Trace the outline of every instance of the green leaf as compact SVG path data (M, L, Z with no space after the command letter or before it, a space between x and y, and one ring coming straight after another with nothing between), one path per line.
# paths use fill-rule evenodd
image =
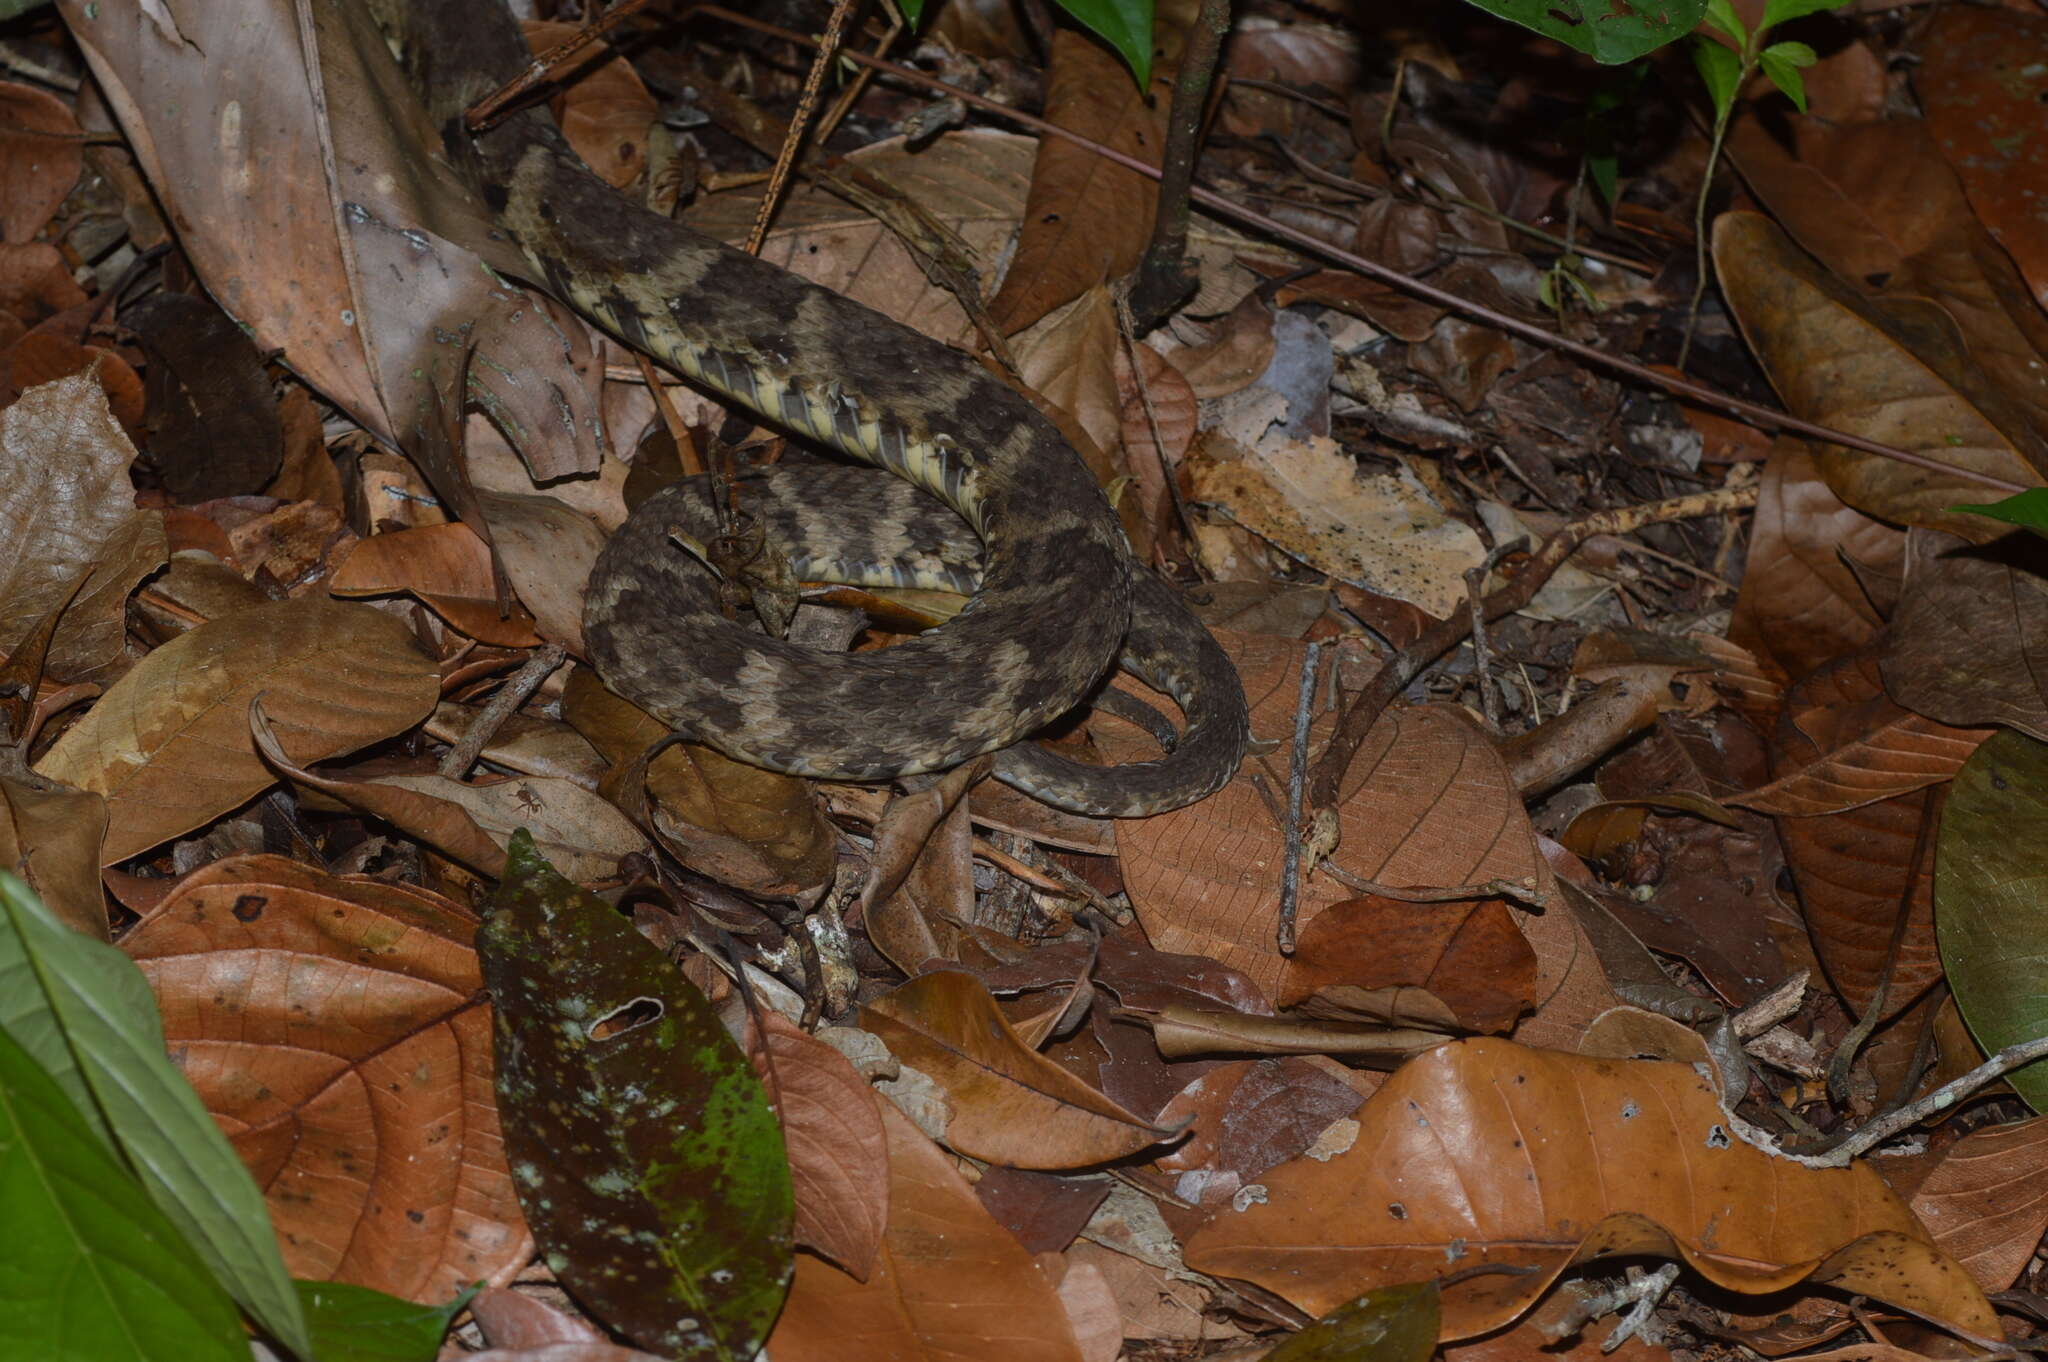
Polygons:
M246 1362L250 1348L235 1307L138 1183L120 1164L55 1081L7 1030L0 1029L0 1207L6 1208L0 1239L0 1355L39 1362Z
M2030 488L1995 503L1985 504L1963 504L1948 508L1955 511L1974 513L2023 527L2048 538L2048 488Z
M1061 9L1108 44L1123 57L1141 88L1149 82L1153 50L1154 0L1058 0Z
M1618 199L1618 156L1609 154L1588 156L1587 161L1588 175L1601 197L1612 206Z
M1632 61L1685 36L1698 26L1708 0L1644 0L1624 6L1605 0L1472 0L1481 8L1610 65Z
M918 25L922 17L924 5L924 0L895 0L902 13L905 21L913 29ZM1845 4L1847 0L1840 0Z
M1781 92L1785 93L1802 113L1806 111L1807 106L1802 77L1798 73L1800 68L1813 66L1818 58L1811 47L1802 43L1787 41L1771 45L1760 54L1759 64L1766 75Z
M1850 0L1768 0L1760 24L1760 30L1769 30L1780 24L1792 21L1815 13L1840 8Z
M1988 1054L2048 1033L2048 993L2041 986L2048 973L2048 745L2012 730L2002 730L1984 742L1957 773L1943 811L1936 852L1935 915L1937 946L1956 1001L1973 1035ZM2036 1112L2048 1112L2048 1060L2040 1060L2007 1074L2007 1081Z
M1727 35L1741 48L1746 50L1749 41L1748 32L1732 5L1731 0L1708 0L1704 15L1704 22Z
M0 21L10 20L51 3L51 0L0 0Z
M301 1358L312 1358L310 1335L279 1251L262 1193L183 1075L168 1057L159 1012L144 975L122 951L65 927L20 880L0 872L0 1024L5 1026L64 1090L103 1142L124 1157L157 1203L219 1281L266 1330Z
M1742 61L1736 54L1717 42L1703 36L1696 38L1693 48L1694 62L1713 102L1718 117L1724 116L1732 107L1742 79Z
M780 1129L755 1074L702 995L618 911L552 870L523 829L512 840L492 913L476 935L479 960L494 1006L497 1091L509 1162L524 1211L551 1270L592 1313L649 1351L674 1356L748 1358L757 1350L780 1309L793 1269L791 1245L792 1187Z
M432 1362L451 1321L468 1306L479 1288L467 1288L446 1306L424 1306L366 1287L336 1282L298 1280L294 1284L310 1325L318 1362Z
M1267 1354L1263 1362L1427 1362L1435 1354L1440 1317L1440 1291L1435 1281L1381 1287L1335 1309Z

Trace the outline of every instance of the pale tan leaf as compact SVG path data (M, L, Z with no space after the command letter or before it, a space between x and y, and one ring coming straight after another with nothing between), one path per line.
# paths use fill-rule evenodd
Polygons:
M325 759L402 732L432 711L439 689L438 671L402 622L369 606L307 597L254 606L199 626L155 650L111 688L83 718L64 734L36 766L39 774L107 796L109 825L103 858L118 862L231 811L275 779L254 748L245 718L250 700L263 693L285 751L299 764Z

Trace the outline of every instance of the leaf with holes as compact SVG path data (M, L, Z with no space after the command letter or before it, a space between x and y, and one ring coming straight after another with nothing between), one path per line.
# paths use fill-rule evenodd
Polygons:
M598 1316L648 1350L677 1355L751 1357L781 1308L791 1275L792 1185L781 1132L755 1074L704 998L610 906L554 872L523 831L513 838L491 916L476 937L480 962L495 1005L498 1091L510 1161L530 1223L556 1276Z

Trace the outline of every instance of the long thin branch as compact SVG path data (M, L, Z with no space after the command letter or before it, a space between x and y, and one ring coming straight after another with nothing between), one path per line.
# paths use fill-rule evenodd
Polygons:
M1268 234L1310 254L1331 260L1397 289L1525 339L1694 402L1726 411L1754 424L1894 460L2008 493L2025 490L2020 484L1768 408L1656 370L1638 362L1556 334L1352 253L1197 186L1189 197L1210 212ZM1156 179L1159 169L1076 133L906 67L849 50L842 56L925 88L935 90L1047 136L1060 137L1124 167ZM815 45L815 39L711 3L690 11L801 44Z

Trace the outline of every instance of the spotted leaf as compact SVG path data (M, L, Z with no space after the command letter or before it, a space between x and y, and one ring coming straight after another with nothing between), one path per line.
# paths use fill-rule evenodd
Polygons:
M755 1353L780 1309L790 1278L792 1193L782 1134L751 1067L699 992L614 909L554 871L522 830L513 838L492 914L477 936L480 962L494 1001L498 1095L508 1151L523 1208L553 1272L591 1311L644 1348L680 1359L747 1359Z

